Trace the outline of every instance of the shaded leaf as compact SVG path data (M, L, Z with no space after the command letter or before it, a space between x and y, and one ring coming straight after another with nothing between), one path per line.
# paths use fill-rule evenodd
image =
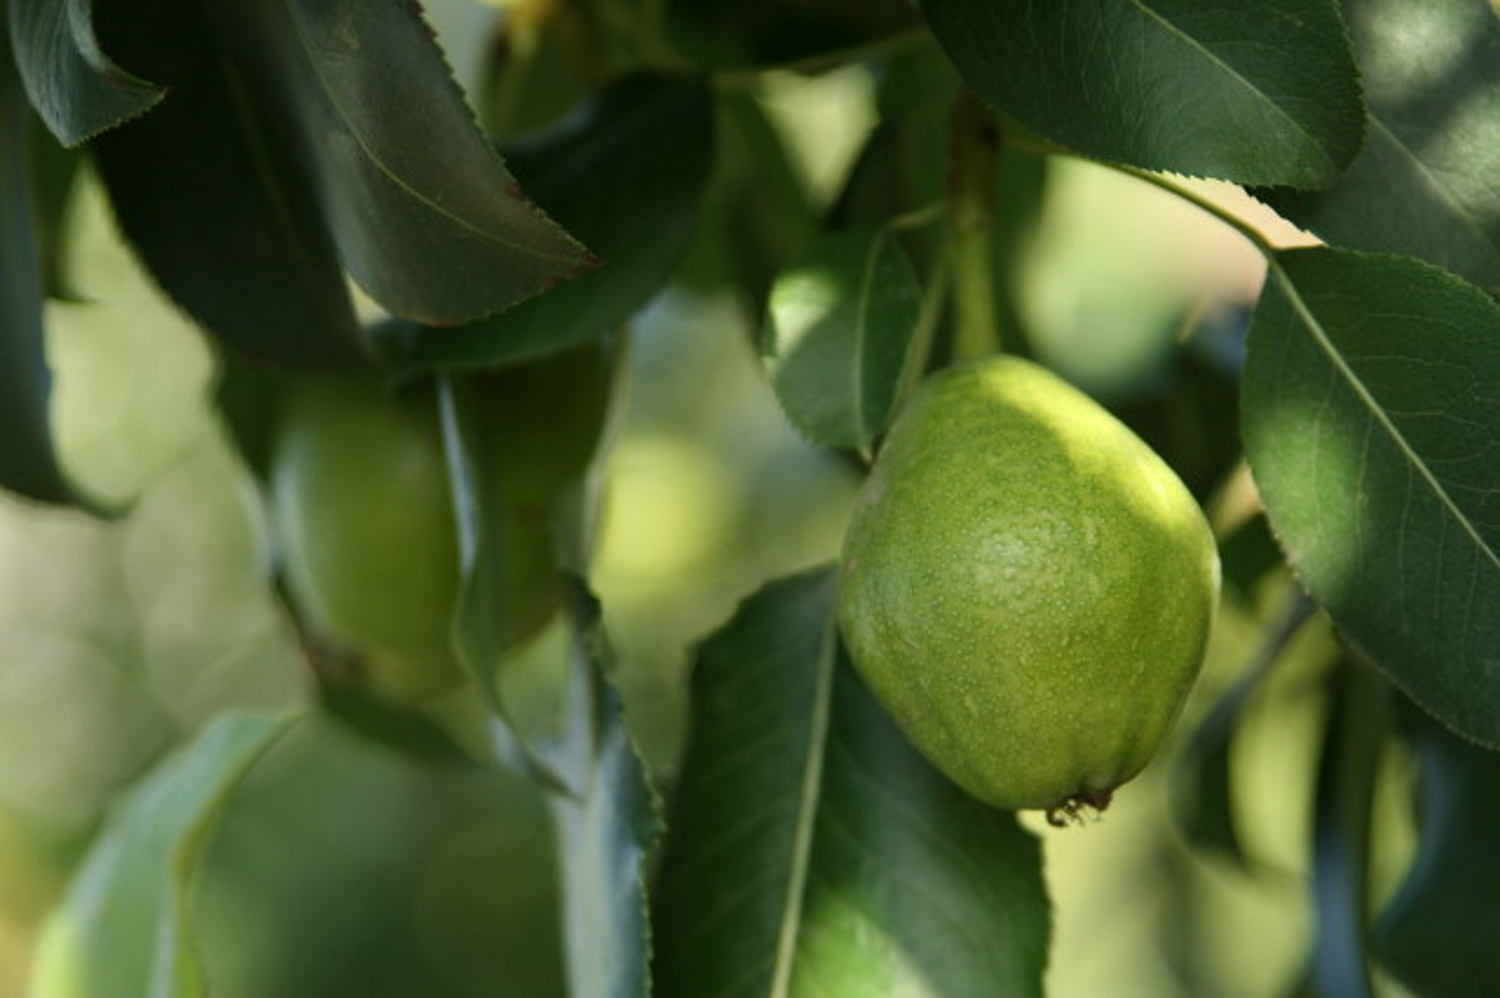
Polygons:
M1354 248L1416 256L1438 264L1494 292L1500 292L1500 20L1486 0L1452 0L1441 4L1417 0L1345 0L1343 6L1359 59L1370 118L1365 145L1342 178L1328 191L1314 194L1279 189L1259 194L1282 214L1330 242Z
M415 5L401 0L293 0L278 17L276 5L242 4L214 5L222 39L244 54L253 81L283 99L294 116L304 150L317 164L320 196L344 264L370 294L398 316L432 322L463 322L505 308L586 267L586 253L569 235L534 209L516 189L514 179L480 132Z
M128 119L146 112L162 98L165 88L158 83L139 78L116 64L101 48L94 29L93 0L8 0L7 9L13 53L31 103L56 138L66 146L74 146Z
M877 436L883 432L895 408L898 389L921 311L922 291L909 261L891 232L881 229L859 229L821 237L777 279L771 291L761 349L768 376L786 415L810 439L825 446L854 448L869 453Z
M27 151L30 113L0 36L0 487L43 501L66 502L73 496L55 457L50 416L51 375L46 363L41 298L41 267L33 225Z
M1242 422L1246 453L1273 527L1299 577L1349 638L1402 689L1458 732L1500 746L1500 385L1500 307L1479 289L1419 260L1314 248L1278 254L1251 329L1243 384Z
M646 861L660 831L657 800L643 764L626 730L620 699L606 675L612 664L597 603L576 580L569 605L572 640L570 656L568 731L554 758L572 793L553 795L552 804L560 852L568 860L563 865L564 934L570 994L592 998L647 998L652 992L646 888Z
M1379 915L1373 929L1376 954L1387 969L1414 992L1432 998L1454 998L1500 991L1500 948L1495 945L1494 903L1500 888L1500 856L1494 845L1500 838L1500 796L1493 791L1500 782L1500 755L1462 740L1413 709L1406 718L1407 735L1419 765L1417 811L1419 842L1417 854L1396 894Z
M228 714L214 722L190 745L168 759L130 795L113 816L76 875L59 910L50 919L40 946L30 992L40 998L133 998L148 995L170 998L196 998L209 992L191 936L188 884L212 825L225 800L259 757L291 724L288 718Z
M997 109L1047 139L1091 157L1146 168L1260 184L1326 188L1360 149L1364 118L1356 72L1342 24L1329 0L1274 0L1258 4L1210 5L1181 0L1089 0L1041 5L1024 0L923 0L922 10L938 40L970 86Z
M411 324L390 327L393 337L384 344L398 362L415 367L460 367L497 365L546 354L612 333L648 302L665 283L687 246L713 163L714 113L712 92L699 80L637 75L617 83L552 130L508 147L508 159L533 199L588 244L602 265L500 315L457 328L425 328Z
M359 363L365 351L334 244L326 228L315 191L317 179L298 146L292 122L252 87L242 67L222 48L219 36L201 5L188 0L141 0L107 5L100 10L100 32L121 56L171 87L170 97L150 115L104 134L92 146L120 226L159 283L174 299L227 345L254 361L293 367L340 367ZM278 10L280 5L256 4L256 10Z
M583 248L530 205L480 131L413 5L399 1L202 5L186 0L140 0L131 6L113 5L100 24L101 37L174 87L161 112L105 135L100 158L124 225L162 283L215 331L254 356L298 364L329 364L357 359L362 341L350 315L340 263L385 307L403 317L438 323L467 322L509 306L586 267Z
M834 573L822 569L771 584L745 602L734 619L700 648L693 680L694 725L669 827L654 915L657 991L664 998L786 994L791 996L889 994L948 998L1040 994L1049 930L1037 843L1006 813L980 804L942 777L914 751L860 685L839 649L830 620Z

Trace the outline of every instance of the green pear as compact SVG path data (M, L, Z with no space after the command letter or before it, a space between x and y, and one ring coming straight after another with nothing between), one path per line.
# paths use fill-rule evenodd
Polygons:
M1054 823L1086 804L1102 810L1115 789L1147 765L1176 718L1199 669L1218 595L1219 567L1214 539L1194 498L1149 446L1091 399L1032 361L996 356L943 371L925 380L902 409L856 502L842 551L837 610L842 636L858 673L917 748L941 770L977 798L1007 809L1045 808Z

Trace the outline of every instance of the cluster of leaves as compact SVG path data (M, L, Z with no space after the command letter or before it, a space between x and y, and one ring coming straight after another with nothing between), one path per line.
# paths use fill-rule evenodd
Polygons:
M478 405L493 377L614 334L669 280L726 282L766 313L765 368L789 419L815 443L869 456L910 384L934 362L1026 343L1009 298L1015 244L1040 195L1043 155L1095 159L1177 192L1237 228L1265 254L1269 277L1238 356L1211 372L1239 389L1239 435L1283 558L1344 637L1353 663L1331 679L1315 832L1320 924L1312 971L1327 994L1368 991L1364 883L1372 775L1389 734L1367 663L1420 707L1401 722L1422 766L1421 856L1375 933L1386 965L1418 990L1452 994L1500 983L1481 919L1437 929L1432 911L1470 896L1482 911L1500 726L1500 112L1500 25L1485 0L1260 0L1234 5L983 0L738 4L520 4L503 23L492 91L499 133L544 120L557 92L578 98L572 115L497 150L476 125L418 11L399 0L236 4L6 0L0 88L0 485L40 501L81 501L53 453L40 305L50 288L57 178L32 155L38 119L62 146L87 148L125 234L157 281L225 350L224 405L251 464L259 467L285 372L370 369L439 384L465 572L454 640L493 713L497 748L551 788L564 872L565 944L576 994L1035 994L1046 964L1049 919L1037 843L1007 815L970 801L916 756L852 678L829 620L831 574L821 570L770 584L697 652L692 735L664 822L624 727L597 604L579 583L568 588L573 640L568 733L552 745L517 738L492 679L504 643L495 624L507 536L487 519L498 438ZM122 896L149 926L127 974L108 963L109 993L200 994L206 988L186 933L188 871L216 806L285 723L228 718L143 788L86 866L68 902L67 947L96 967ZM879 79L880 122L827 218L815 217L748 86L771 61L809 71L864 60ZM1256 663L1199 732L1199 804L1188 825L1234 849L1225 760L1240 706L1266 669ZM1211 177L1241 185L1328 245L1285 251L1163 174ZM1167 450L1203 493L1240 458L1233 437L1198 466ZM588 514L573 507L560 562L582 576ZM346 273L391 316L368 328L356 318ZM344 710L382 732L399 722L366 704ZM1267 638L1268 667L1307 613ZM716 229L680 267L701 215ZM1185 388L1193 414L1212 401ZM142 882L142 861L168 872Z

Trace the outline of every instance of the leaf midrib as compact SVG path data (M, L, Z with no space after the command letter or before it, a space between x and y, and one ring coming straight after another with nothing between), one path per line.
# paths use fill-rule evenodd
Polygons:
M831 707L834 665L836 660L837 630L834 614L830 613L825 627L822 645L819 653L807 752L804 763L785 895L777 940L773 973L768 993L769 998L788 998L810 863L814 829L823 777Z
M1282 266L1278 256L1271 256L1268 261L1294 311L1311 333L1315 342L1381 428L1451 516L1485 556L1494 569L1500 572L1500 556L1477 531L1466 514L1455 502L1381 406L1340 353L1320 321L1302 296L1290 274Z
M540 251L536 248L506 237L501 233L474 225L465 218L454 213L409 184L377 155L367 142L362 131L355 127L353 118L338 99L336 92L323 73L320 61L313 56L314 46L300 20L295 15L288 17L306 58L307 64L336 115L343 124L345 133L353 139L369 162L397 189L438 216L486 241L541 259L570 265L577 262L574 254L565 255ZM530 209L524 209L531 213L529 221L541 223L542 218Z
M1296 132L1302 135L1321 158L1325 169L1332 169L1334 165L1316 136L1305 126L1231 65L1184 30L1180 28L1141 0L1129 0L1130 4L1174 36L1178 38L1228 75L1236 80L1260 102L1274 111L1278 117L1290 123Z

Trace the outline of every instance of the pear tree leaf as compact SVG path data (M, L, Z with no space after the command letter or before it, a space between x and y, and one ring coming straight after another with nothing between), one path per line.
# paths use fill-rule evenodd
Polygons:
M825 446L854 448L868 454L896 408L898 389L921 312L922 291L912 267L892 233L882 228L862 228L821 237L772 284L762 345L762 360L784 411L795 426L810 439Z
M189 889L191 876L225 800L265 751L293 722L287 717L228 714L214 721L195 741L166 760L114 812L45 928L33 973L31 994L39 998L206 998L209 989L192 940Z
M714 146L714 105L711 90L700 80L639 74L622 79L553 128L507 146L507 160L538 204L590 246L600 266L504 313L458 327L430 328L413 323L391 325L383 346L400 363L419 368L492 366L546 354L612 333L662 288L686 249L712 169Z
M915 998L1040 995L1049 935L1049 909L1042 882L1038 843L1007 813L979 803L940 775L914 751L861 685L841 652L832 623L833 571L823 568L772 583L744 603L733 620L699 648L693 680L693 727L670 821L654 906L655 980L661 998L738 996L903 995Z
M100 33L120 56L168 84L171 95L151 114L103 134L91 146L121 229L163 289L220 340L253 362L291 368L340 368L359 363L366 352L334 244L326 228L315 194L316 178L297 147L291 122L251 96L257 91L221 47L202 5L180 0L138 0L132 4L112 3L100 8Z
M1458 733L1492 746L1500 745L1500 307L1483 291L1438 268L1414 259L1328 248L1277 253L1249 335L1242 393L1242 429L1247 457L1272 525L1294 571L1346 636L1400 688Z
M161 85L139 78L116 64L101 48L94 27L93 0L8 0L6 13L10 29L12 51L29 100L58 141L67 146L74 146L124 121L145 113L161 99L165 91Z
M1493 847L1500 834L1500 797L1493 792L1500 780L1500 755L1463 740L1414 710L1407 710L1404 728L1418 765L1417 802L1418 852L1397 892L1377 916L1372 933L1375 954L1387 970L1416 994L1444 996L1491 993L1500 988L1500 948L1494 944L1494 899L1500 888L1500 856Z
M138 0L101 9L100 35L113 51L172 87L159 112L102 136L99 159L123 225L162 285L217 334L254 357L299 366L356 364L367 352L344 287L343 269L395 315L433 323L459 323L490 315L588 267L583 247L531 205L480 130L414 6L397 0L202 5L185 0Z
M1363 136L1364 116L1356 70L1342 23L1331 0L1272 0L1251 4L1207 4L1184 0L1087 0L1065 3L1035 3L1030 0L922 0L921 9L938 40L968 84L993 107L1038 135L1089 157L1148 169L1227 179L1241 183L1313 188L1329 187L1358 151Z
M0 486L41 501L65 502L73 496L55 457L49 407L51 376L46 363L41 298L41 268L32 217L27 149L30 112L6 53L0 48Z
M1500 293L1500 18L1486 0L1429 3L1424 0L1345 0L1343 7L1354 40L1370 115L1366 144L1337 184L1322 193L1279 189L1257 193L1279 212L1330 242L1351 248L1416 256L1439 265L1495 293Z
M568 610L571 629L568 730L551 757L571 790L551 798L563 866L564 938L570 993L595 998L648 998L653 994L646 886L648 856L660 833L659 803L644 766L625 726L621 701L607 675L613 664L598 604L579 579L572 579Z

